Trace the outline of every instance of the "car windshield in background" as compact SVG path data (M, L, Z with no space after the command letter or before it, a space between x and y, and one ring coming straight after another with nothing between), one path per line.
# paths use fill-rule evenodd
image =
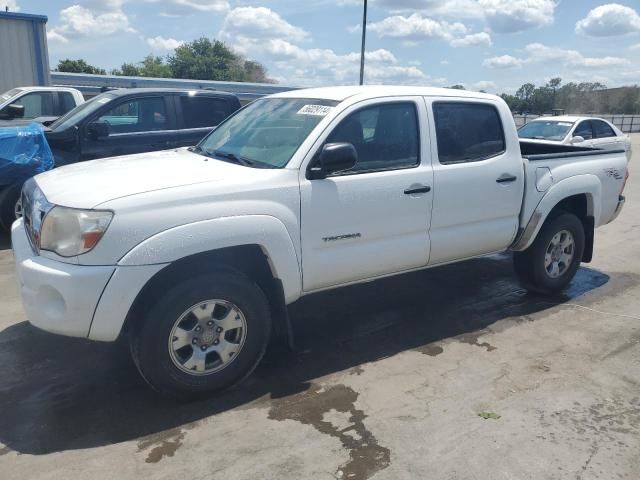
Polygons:
M76 125L79 120L91 114L97 110L103 105L111 101L115 96L109 93L103 93L69 111L69 112L51 124L50 129L53 131L62 131L74 125Z
M198 145L195 151L224 160L256 167L279 168L284 167L315 126L339 103L335 101L314 99L274 98L256 100L224 122Z
M531 139L535 139L555 141L559 141L563 140L573 125L573 122L553 121L533 121L521 127L518 131L518 135L520 138Z

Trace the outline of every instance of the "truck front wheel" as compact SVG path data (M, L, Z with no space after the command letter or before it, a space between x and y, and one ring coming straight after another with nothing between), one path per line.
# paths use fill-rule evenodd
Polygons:
M570 213L560 213L546 221L532 245L526 251L514 253L514 265L516 273L522 285L528 290L540 293L547 294L558 292L564 289L574 277L582 259L585 242L585 236L583 224L578 217Z
M22 185L20 184L14 184L3 187L0 193L0 227L7 231L11 231L11 226L14 221L21 216L21 209L20 196Z
M241 273L225 272L203 275L184 280L166 289L159 289L146 298L149 303L153 303L130 333L130 345L133 358L144 379L156 390L165 395L181 398L196 397L225 389L242 380L252 372L263 356L270 336L271 321L267 299L261 289L252 281Z

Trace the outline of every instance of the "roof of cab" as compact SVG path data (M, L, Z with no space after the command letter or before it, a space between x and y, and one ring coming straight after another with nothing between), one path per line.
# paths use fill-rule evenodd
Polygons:
M366 85L364 86L344 86L313 88L288 91L275 94L268 96L272 98L307 98L333 100L341 102L348 98L357 96L361 100L373 98L392 96L443 96L465 98L474 98L495 100L498 96L477 92L462 90L443 88L428 87L379 85Z

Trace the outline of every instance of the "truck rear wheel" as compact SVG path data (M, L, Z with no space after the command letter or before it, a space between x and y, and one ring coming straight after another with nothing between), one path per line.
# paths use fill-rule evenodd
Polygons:
M156 390L165 395L180 398L197 397L225 389L241 381L253 371L263 356L270 336L271 320L267 299L261 289L252 281L241 273L227 272L203 275L182 281L164 291L152 292L154 304L144 315L130 333L130 345L133 358L144 379Z
M528 290L539 293L548 294L563 290L572 280L580 265L584 250L585 236L583 224L578 217L570 213L560 213L546 221L531 246L523 252L514 252L514 265L516 273L522 285Z

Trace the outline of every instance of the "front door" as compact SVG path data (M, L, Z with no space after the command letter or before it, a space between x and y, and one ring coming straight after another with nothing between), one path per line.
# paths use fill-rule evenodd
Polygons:
M90 121L105 122L109 127L109 133L107 137L94 138L87 129L87 124L83 126L81 153L81 160L91 159L161 150L171 148L170 142L174 136L173 117L169 115L170 110L167 106L165 97L160 96L147 96L136 98L130 98L118 103L110 104L108 109L99 113Z
M429 253L428 231L431 212L432 172L428 136L421 134L421 126L426 131L427 118L424 104L413 97L384 101L369 101L353 106L338 117L321 143L320 150L324 143L345 142L352 143L358 154L358 161L353 169L321 180L308 180L305 175L306 169L301 169L301 203L303 287L306 292L421 267L427 265Z

